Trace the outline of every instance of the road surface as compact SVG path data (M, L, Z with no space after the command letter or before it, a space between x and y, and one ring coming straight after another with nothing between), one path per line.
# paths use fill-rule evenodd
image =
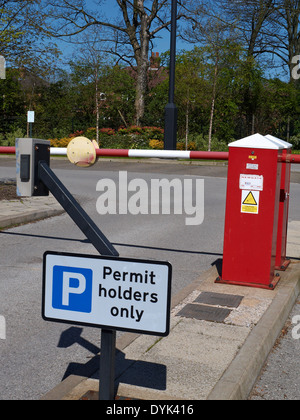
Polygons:
M227 167L174 164L169 162L135 163L105 160L88 169L76 168L64 160L53 160L51 167L117 249L121 256L168 261L173 265L173 275L172 294L176 294L222 258ZM0 232L0 315L5 317L6 339L0 339L0 399L38 399L70 374L87 375L97 368L98 361L94 359L100 348L100 330L93 328L84 328L42 321L41 311L42 258L45 251L54 251L93 254L98 254L67 214ZM150 189L151 180L158 179L179 180L184 187L184 180L196 181L204 180L204 222L198 226L186 226L187 213L166 215L160 214L136 215L132 214L100 215L97 210L97 203L102 192L95 190L98 182L105 179L113 180L118 187L119 171L127 173L128 181L139 179L145 180ZM290 220L300 220L299 208L300 200L300 184L292 183ZM0 179L15 177L14 159L0 158Z

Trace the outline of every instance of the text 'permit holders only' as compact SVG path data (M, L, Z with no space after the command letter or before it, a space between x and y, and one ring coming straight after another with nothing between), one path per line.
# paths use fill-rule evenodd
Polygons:
M171 281L172 269L170 263L157 261L95 256L76 254L46 252L44 256L43 277L43 294L42 315L45 320L78 324L116 330L161 336L169 335L170 323Z

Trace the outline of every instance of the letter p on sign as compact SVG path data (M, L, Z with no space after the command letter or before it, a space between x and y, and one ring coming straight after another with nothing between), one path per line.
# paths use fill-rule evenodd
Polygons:
M73 274L75 273L70 273L64 272L63 275L63 288L62 305L65 306L69 306L70 296L70 294L76 294L80 295L83 294L86 289L86 277L79 273ZM76 282L78 279L78 286L76 286L72 285L72 280L74 285L74 279Z
M88 269L59 266L55 266L53 269L53 297L52 304L53 308L81 312L90 313L92 308L92 282L93 274L92 270Z

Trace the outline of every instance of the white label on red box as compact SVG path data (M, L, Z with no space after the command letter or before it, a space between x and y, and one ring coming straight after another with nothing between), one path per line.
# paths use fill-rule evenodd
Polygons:
M240 183L239 181L240 189L242 190L261 191L263 191L263 176L246 174L241 174L240 177Z

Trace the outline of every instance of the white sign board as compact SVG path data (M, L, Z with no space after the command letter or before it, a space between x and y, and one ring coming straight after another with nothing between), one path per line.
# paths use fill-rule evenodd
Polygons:
M167 262L163 262L129 259L49 252L45 252L44 256L43 277L43 302L42 315L45 320L79 324L104 328L164 336L169 335L170 319L171 279L172 266Z
M240 177L240 189L242 190L263 191L263 176L247 174L241 174Z
M33 111L28 111L27 116L27 122L30 123L34 123L35 121L35 112Z

